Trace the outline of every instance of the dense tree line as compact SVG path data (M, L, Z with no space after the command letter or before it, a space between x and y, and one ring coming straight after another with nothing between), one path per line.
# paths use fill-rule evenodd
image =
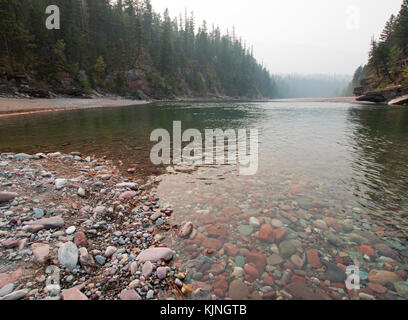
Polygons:
M185 14L173 19L167 9L162 15L155 12L149 0L0 0L0 69L12 75L18 72L33 72L38 80L45 86L59 82L58 73L62 71L70 74L81 89L88 92L94 89L123 93L124 82L123 71L134 69L142 69L148 80L150 88L177 95L189 94L202 95L212 94L234 96L259 97L268 97L274 95L274 83L267 69L256 61L252 52L234 32L221 33L220 29L214 26L208 27L205 21L197 28L193 13ZM61 16L61 29L49 31L45 27L46 14L45 7L54 4L60 8Z
M408 86L408 4L408 0L404 0L398 15L392 15L387 22L378 40L372 39L368 65L364 69L359 72L366 76L371 74L374 79L373 87L377 88L382 88L396 84L402 84Z

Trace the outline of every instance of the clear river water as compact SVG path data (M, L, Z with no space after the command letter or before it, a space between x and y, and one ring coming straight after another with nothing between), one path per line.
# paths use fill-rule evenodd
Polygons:
M362 105L343 103L299 102L272 102L164 103L141 106L42 113L0 118L0 151L29 153L49 151L71 152L76 151L122 161L124 168L135 167L140 176L163 171L150 163L149 156L152 145L150 134L154 129L163 128L172 133L173 121L181 121L183 130L193 128L203 131L210 128L230 129L255 128L259 130L259 170L255 176L239 176L235 165L213 165L196 167L194 171L162 174L157 189L161 201L172 205L174 209L174 223L192 221L196 229L190 239L182 240L172 237L167 243L178 252L176 262L188 271L187 281L194 287L207 288L219 298L231 297L231 281L239 280L234 285L239 289L242 281L246 284L241 298L258 299L262 297L328 298L335 299L349 298L353 296L344 285L344 272L347 266L358 266L362 290L366 295L387 299L406 299L406 283L372 282L373 270L395 272L403 278L408 266L408 109L401 107Z

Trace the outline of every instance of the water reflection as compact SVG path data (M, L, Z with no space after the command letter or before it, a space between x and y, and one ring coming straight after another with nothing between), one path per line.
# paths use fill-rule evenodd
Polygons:
M349 109L348 121L353 128L350 138L350 146L353 156L352 166L354 171L353 182L354 191L361 204L370 210L370 213L381 218L391 215L393 219L397 219L399 224L407 225L406 215L408 204L408 132L408 110L404 108L372 107L375 111L359 107Z

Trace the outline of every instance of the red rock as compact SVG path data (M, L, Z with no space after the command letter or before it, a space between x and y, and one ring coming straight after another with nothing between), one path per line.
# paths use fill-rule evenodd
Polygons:
M405 279L407 276L407 272L404 270L399 270L395 272L401 279Z
M316 288L315 294L319 297L320 300L332 300L332 299L324 290L320 288Z
M368 287L375 292L380 293L382 294L387 292L387 288L386 288L383 286L379 284L373 283L368 283Z
M218 198L214 199L212 203L214 203L212 204L218 207L220 207L223 201L224 201L222 197L216 197Z
M28 225L27 231L31 233L37 233L45 228L44 227L43 225L30 225L29 227Z
M239 208L234 206L229 206L231 207L225 207L223 210L225 214L232 216L237 215L241 213L241 210Z
M252 252L248 251L246 254L246 259L247 263L254 263L259 273L259 274L263 274L265 272L266 260L266 256L260 253Z
M61 299L64 300L72 300L76 301L81 300L88 300L87 296L82 293L78 288L75 287L73 288L61 291Z
M11 249L17 247L18 247L18 241L14 239L9 238L9 239L6 240L2 242L2 246L7 249Z
M123 289L119 296L120 300L126 300L124 301L135 300L142 300L140 296L136 291L132 289L133 290L129 290Z
M375 251L373 247L366 245L362 245L356 248L357 250L358 251L369 256L370 257L376 257Z
M247 274L244 276L244 280L250 283L251 283L255 282L256 278L251 276L252 275Z
M87 247L88 245L87 239L85 233L81 231L77 232L76 232L74 236L74 243L79 247Z
M133 191L125 191L127 192L123 192L119 197L120 201L121 200L127 201L133 199L135 196L135 192Z
M198 217L201 223L206 224L211 224L216 222L217 221L217 217L215 215L211 214L204 214Z
M211 225L207 230L208 236L213 237L225 237L228 235L228 231L226 227L221 225Z
M275 283L274 279L270 276L266 276L263 280L266 285L273 286Z
M282 241L286 235L286 229L274 229L273 232L275 237L275 241L278 242Z
M184 224L183 224L178 233L178 237L185 239L189 237L193 231L194 227L192 222L188 222Z
M291 280L293 282L306 283L306 279L303 277L296 275L292 275Z
M217 297L221 298L225 296L225 291L221 290L223 289L217 288L215 290L214 288L214 293Z
M222 297L223 296L224 296L226 291L228 290L228 285L227 281L223 280L225 279L220 279L219 281L215 282L213 287L215 288L213 289L220 289L223 293Z
M271 291L269 292L268 292L263 295L263 299L273 299L276 295L276 291Z
M251 276L252 278L257 279L259 277L259 273L257 269L254 265L248 264L247 263L244 267L245 272Z
M213 249L218 251L222 246L222 242L216 239L212 238L206 238L203 243L203 246L209 249Z
M21 268L18 269L10 273L1 273L0 276L0 289L1 289L6 285L12 283L16 281L22 277L23 273Z
M224 244L224 249L226 253L230 256L231 256L235 257L238 253L239 251L234 244L229 243L225 243L227 244Z
M38 263L43 264L47 261L50 251L50 246L47 244L37 243L35 243L31 245L31 249Z
M302 189L298 188L300 187L294 186L290 188L290 193L295 194L299 194L303 192Z
M350 298L357 297L358 295L356 291L354 290L347 290L348 294Z
M272 228L270 225L266 224L264 224L258 233L257 237L262 240L268 242L272 243L276 241L275 233L274 233Z
M343 283L331 283L331 286L337 288L345 289L345 284Z
M306 251L307 258L308 264L309 264L314 268L319 268L321 267L321 263L319 257L319 252L315 249L310 249Z

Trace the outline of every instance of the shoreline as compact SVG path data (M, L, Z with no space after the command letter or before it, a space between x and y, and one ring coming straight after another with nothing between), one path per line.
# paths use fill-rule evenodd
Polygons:
M341 103L349 103L373 105L373 103L356 101L357 97L312 98L299 98L277 99L256 99L250 100L246 99L226 98L184 98L184 97L174 100L155 100L151 101L145 100L133 100L117 97L94 98L90 99L76 98L54 98L50 99L26 98L8 98L0 97L0 117L5 117L38 113L75 110L98 108L106 108L130 106L144 105L157 103L170 102L237 102L241 101L260 102L258 101L267 102L318 102Z
M269 101L278 102L320 102L325 103L323 102L332 103L348 103L359 104L370 105L374 105L376 104L371 102L357 101L357 97L332 97L330 98L294 98L274 99L273 99Z
M21 115L37 113L61 111L85 109L98 108L118 107L136 105L143 105L153 103L153 101L135 100L105 97L107 98L82 99L80 98L54 98L50 99L8 98L0 98L0 117Z

